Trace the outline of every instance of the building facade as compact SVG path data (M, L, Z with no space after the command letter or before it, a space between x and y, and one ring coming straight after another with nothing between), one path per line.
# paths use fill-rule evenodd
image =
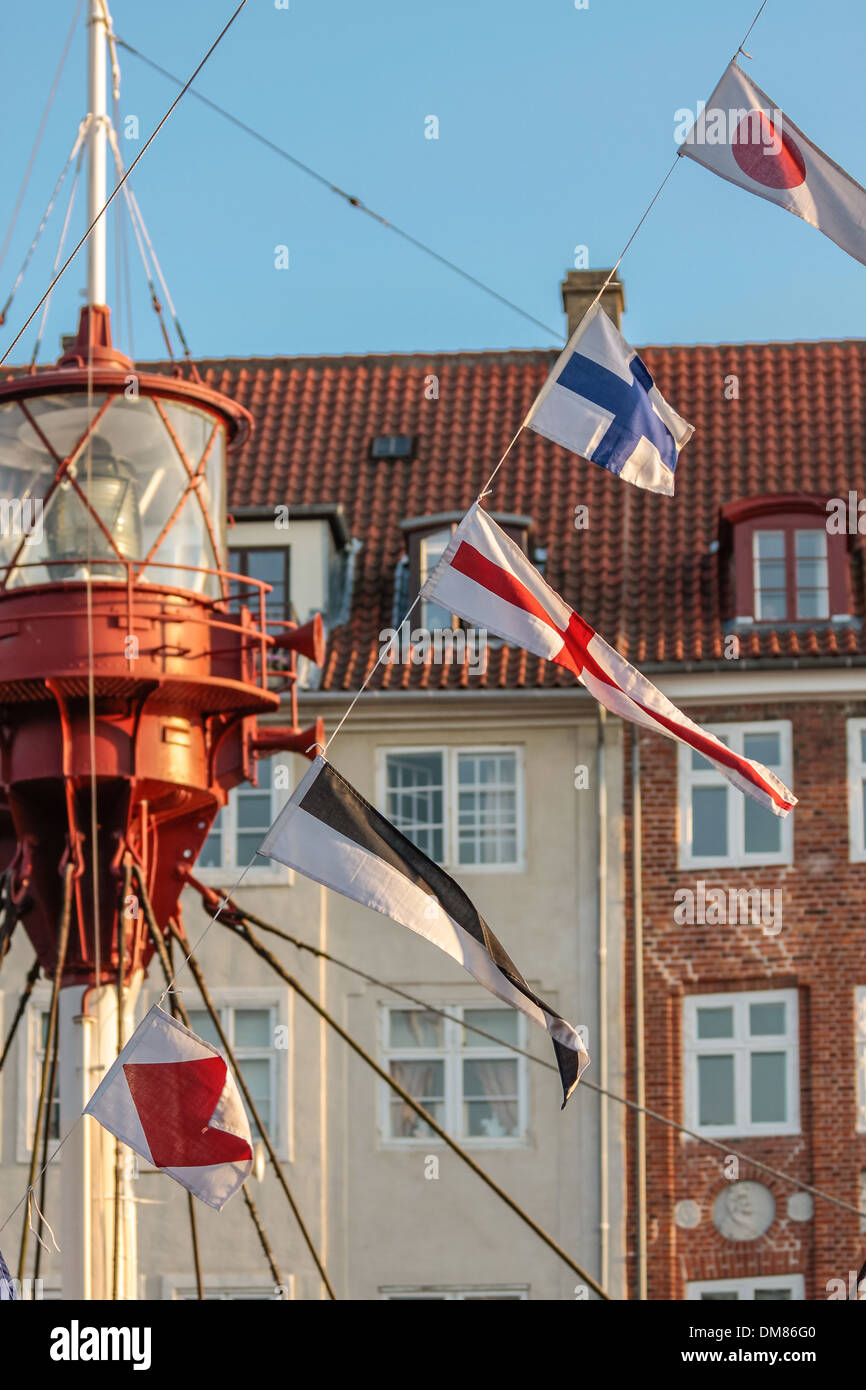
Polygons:
M536 992L586 1032L597 1093L582 1082L564 1113L547 1037L489 996L442 954L404 929L259 858L236 895L256 915L371 978L273 938L268 943L302 984L614 1298L816 1298L860 1264L860 1218L754 1170L744 1153L859 1206L866 1161L866 955L861 941L866 769L862 553L858 530L828 528L827 503L864 489L861 343L642 349L659 389L697 429L680 462L675 499L643 493L527 431L514 446L485 504L561 595L694 718L779 772L801 801L786 823L761 815L719 777L647 732L635 757L631 730L599 709L568 672L474 632L428 606L401 621L450 534L509 443L556 357L555 350L200 362L204 380L251 410L257 430L229 467L227 535L232 568L269 582L284 617L324 613L329 642L323 669L300 663L302 725L321 713L331 733L367 677L370 683L328 753L337 768L425 851L457 877ZM587 1288L385 1086L311 1009L218 920L196 953L304 1218L340 1297L367 1299L583 1299ZM197 1215L207 1296L321 1298L323 1288L282 1193L269 1173L249 1185L280 1269L276 1284L242 1201ZM209 887L231 891L306 764L279 754L260 764L258 786L239 787L215 824L195 872ZM195 1297L186 1195L163 1175L140 1166L135 1181L141 1297ZM24 1191L48 986L40 984L2 1076L0 1199L9 1209ZM20 933L0 975L4 1035L31 957ZM616 1097L634 1099L724 1146L712 1148L649 1119L643 1132ZM572 271L562 291L571 321L602 282ZM212 1028L188 971L177 981L196 1027L209 1037ZM195 942L209 917L190 889L185 924ZM41 1258L46 1297L59 1292L59 1257ZM615 282L604 305L617 320L625 300ZM56 1177L49 1171L45 1210L50 1220Z

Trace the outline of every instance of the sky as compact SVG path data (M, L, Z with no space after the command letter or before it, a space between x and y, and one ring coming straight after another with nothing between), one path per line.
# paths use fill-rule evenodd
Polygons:
M192 352L199 357L551 347L565 336L559 284L582 246L593 269L613 265L674 158L677 114L707 98L746 32L760 1L591 0L581 9L571 0L287 0L250 0L196 81L198 89L314 169L514 302L550 328L538 327L431 260L187 95L146 153L131 180ZM805 223L682 159L620 266L628 303L622 331L635 344L861 337L866 323L866 269ZM866 22L862 0L769 0L740 59L754 81L833 159L866 185L866 158L859 107ZM3 52L0 245L6 236L76 0L0 7L0 46ZM66 160L86 105L86 38L80 19L0 276L0 304L9 292ZM117 34L185 80L234 9L234 0L109 0ZM177 93L177 87L122 50L121 144L130 163ZM71 182L70 174L0 332L1 356L49 284ZM73 331L87 276L83 251L54 292L39 357L56 358L61 334ZM140 359L165 355L141 264L132 246L132 349ZM109 291L121 346L129 350L130 316L123 291L118 319L112 219ZM67 252L85 229L83 179L70 222ZM9 360L28 361L36 338L34 323ZM122 136L129 116L138 118L139 141Z

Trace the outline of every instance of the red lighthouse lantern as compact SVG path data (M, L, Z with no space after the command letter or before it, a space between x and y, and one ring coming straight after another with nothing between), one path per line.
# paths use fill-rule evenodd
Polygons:
M290 629L282 636L268 635L266 585L226 572L223 540L226 454L250 429L244 409L205 386L172 376L140 374L111 345L107 308L83 309L77 340L54 369L0 384L0 501L8 513L0 560L0 777L5 802L3 846L13 897L45 971L54 974L64 867L73 865L74 897L63 984L115 981L121 954L129 973L146 966L152 950L142 917L127 919L119 912L124 855L132 857L143 873L160 926L176 911L185 865L191 867L230 788L254 776L257 750L309 746L317 731L257 730L255 717L277 711L281 696L269 687L269 648L302 646L321 659L321 630Z

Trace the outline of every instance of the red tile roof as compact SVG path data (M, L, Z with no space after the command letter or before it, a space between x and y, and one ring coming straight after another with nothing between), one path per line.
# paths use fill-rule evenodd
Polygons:
M640 667L724 661L725 592L717 547L720 508L728 502L769 493L801 492L846 497L851 488L866 497L866 339L856 341L649 347L640 351L662 393L696 428L679 460L676 497L669 500L632 487L531 432L524 430L499 473L487 503L490 510L531 516L534 543L547 549L547 579L577 611ZM229 463L229 507L340 503L351 535L361 539L350 620L331 632L323 688L356 690L379 654L379 632L391 626L396 566L405 549L404 518L467 509L503 453L555 360L556 352L516 350L408 355L204 360L198 363L204 382L241 402L255 418L255 434ZM463 667L381 666L372 683L389 688L454 686L521 687L573 685L570 674L518 649L490 651L486 677L470 677ZM740 659L819 659L827 662L866 654L866 638L859 625L818 624L740 634ZM411 459L372 459L371 440L381 434L411 434L418 441ZM849 556L854 611L864 613L863 539L854 537ZM574 529L574 507L589 507L589 530ZM738 378L738 399L725 399L728 378ZM438 399L428 399L428 377L438 377ZM625 544L626 507L630 509L630 541Z

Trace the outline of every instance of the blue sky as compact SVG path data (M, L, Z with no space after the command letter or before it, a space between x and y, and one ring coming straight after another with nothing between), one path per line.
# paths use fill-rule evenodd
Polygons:
M562 333L559 282L582 244L594 268L612 265L673 158L675 113L708 96L755 14L758 0L684 5L678 0L591 0L584 11L569 0L296 0L285 11L270 0L251 0L198 80L201 90L331 179ZM187 96L141 162L133 183L192 351L203 356L550 346L558 341L437 265ZM621 267L628 301L624 330L634 344L862 336L866 317L866 269L804 223L682 160ZM749 73L813 140L866 185L866 159L859 106L866 20L861 0L770 0L749 42ZM3 241L74 6L73 0L42 0L0 11L3 54L0 243ZM115 28L129 43L185 78L234 8L232 0L112 0ZM5 300L86 109L84 25L79 26L9 252L0 270L0 301ZM137 115L145 139L178 89L122 51L121 113ZM63 215L62 197L0 335L1 353L47 286ZM83 252L54 295L41 358L50 360L77 317L86 272ZM164 355L136 255L132 265L135 355ZM276 245L289 246L289 270L274 269ZM33 328L13 354L17 362L30 357ZM425 139L425 117L438 116L439 140ZM80 194L72 224L77 238L85 228ZM142 146L124 141L128 162Z

